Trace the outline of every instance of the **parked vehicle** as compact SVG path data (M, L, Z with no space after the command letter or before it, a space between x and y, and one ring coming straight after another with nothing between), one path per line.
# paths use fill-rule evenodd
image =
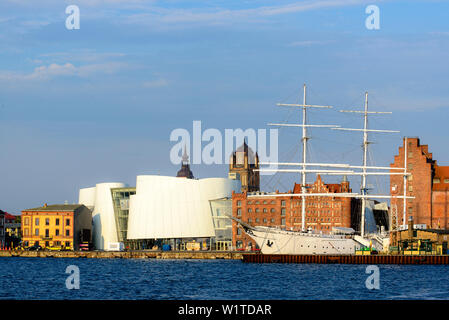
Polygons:
M32 246L27 248L28 251L38 251L42 250L42 247L39 245L34 245Z
M48 246L50 247L46 247L45 249L51 251L61 251L62 249L62 247L60 246Z

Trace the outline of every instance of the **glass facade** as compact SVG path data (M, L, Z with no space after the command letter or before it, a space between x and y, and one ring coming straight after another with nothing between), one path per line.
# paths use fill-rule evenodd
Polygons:
M232 220L228 217L232 215L232 198L224 198L222 199L214 200L210 201L212 217L216 236L212 240L212 245L215 250L232 250Z
M114 214L117 228L117 236L119 242L127 243L127 232L129 209L129 202L130 196L136 194L136 187L128 187L126 188L112 188L111 190L114 210Z

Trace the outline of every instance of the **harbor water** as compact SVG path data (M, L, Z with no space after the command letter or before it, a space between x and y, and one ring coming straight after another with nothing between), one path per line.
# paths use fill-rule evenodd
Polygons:
M244 300L251 299L276 300L367 299L381 300L390 299L449 299L449 265L379 265L379 289L368 289L366 283L371 274L367 272L367 265L323 264L247 264L237 260L170 260L148 259L82 259L60 258L25 258L5 257L0 259L0 299L97 299L165 299L173 300L184 299L206 300L231 299ZM65 272L68 266L76 266L79 270L79 289L67 289L66 281L70 274Z

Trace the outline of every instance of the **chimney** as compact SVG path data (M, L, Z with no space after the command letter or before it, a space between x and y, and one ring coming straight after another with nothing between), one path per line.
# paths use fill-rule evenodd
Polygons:
M409 216L408 225L408 233L409 239L412 239L413 237L413 216Z

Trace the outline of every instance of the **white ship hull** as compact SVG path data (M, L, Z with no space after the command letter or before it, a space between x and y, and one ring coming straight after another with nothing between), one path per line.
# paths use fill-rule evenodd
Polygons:
M263 254L294 254L298 255L307 254L355 254L355 250L360 249L362 245L350 236L338 235L329 235L315 234L281 230L276 228L266 227L254 227L245 229L247 233L251 238L255 240L260 249Z

